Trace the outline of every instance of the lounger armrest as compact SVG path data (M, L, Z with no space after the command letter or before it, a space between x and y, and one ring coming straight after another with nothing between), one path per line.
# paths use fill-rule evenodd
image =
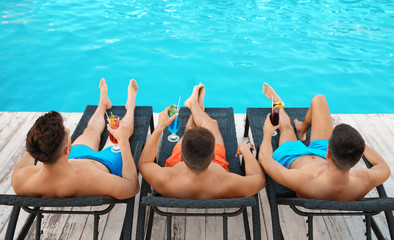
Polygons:
M278 204L298 206L299 207L303 207L309 209L314 209L319 210L323 209L330 210L336 210L359 211L372 212L379 211L394 210L394 198L365 198L360 201L345 202L337 201L333 201L319 200L300 198L278 198L277 200Z
M208 200L181 199L160 197L154 196L146 196L142 198L141 202L143 205L147 205L159 207L180 208L194 208L198 209L219 208L235 208L251 206L255 206L257 203L255 197L243 198L220 199Z
M126 203L128 200L120 200L110 197L99 196L95 197L71 198L41 198L27 197L9 194L0 194L0 204L4 205L15 206L19 206L42 207L74 207L95 206L99 206L107 204L118 203Z

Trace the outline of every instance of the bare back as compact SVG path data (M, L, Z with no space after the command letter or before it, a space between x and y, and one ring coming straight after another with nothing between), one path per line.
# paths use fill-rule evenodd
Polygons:
M220 165L215 163L211 163L206 170L198 173L193 171L183 162L180 162L172 167L161 168L160 179L156 179L153 184L153 187L165 197L188 199L213 199L224 198L245 197L244 188L239 188L239 183L242 182L244 177L233 173L228 172Z
M294 177L290 187L296 192L298 197L328 200L345 201L349 201L360 200L375 186L374 181L371 181L369 169L351 169L347 172L344 173L331 164L326 159L313 155L306 155L295 160L290 166L289 171L301 176L298 178Z
M89 159L70 159L61 166L53 167L50 169L42 164L35 165L26 167L14 172L13 177L12 184L16 193L25 196L49 198L82 197L95 196L103 195L106 196L114 196L117 188L122 186L123 179L110 173L106 166L96 161Z

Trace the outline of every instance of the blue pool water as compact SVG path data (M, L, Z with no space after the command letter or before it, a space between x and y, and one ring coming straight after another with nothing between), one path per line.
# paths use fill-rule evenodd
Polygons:
M123 105L126 99L126 88L130 79L135 77L140 87L136 105L151 105L157 113L167 105L176 104L180 95L184 101L190 94L192 85L202 81L207 88L206 106L233 106L236 112L244 113L247 107L269 107L270 103L262 94L261 87L264 81L269 82L283 98L288 107L304 107L309 105L311 97L316 94L325 94L334 113L394 113L394 1L390 0L218 0L183 1L179 0L13 0L0 2L0 111L45 111L82 112L87 104L96 104L98 100L98 82L102 76L107 79L110 97L114 105Z

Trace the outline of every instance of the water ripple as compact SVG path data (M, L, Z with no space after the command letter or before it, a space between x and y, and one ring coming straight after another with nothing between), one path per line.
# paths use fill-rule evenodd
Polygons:
M259 0L202 0L198 2L177 0L172 1L160 0L106 0L102 1L84 0L57 1L53 0L32 1L28 0L0 1L0 96L1 110L35 110L42 111L54 108L61 111L82 111L86 103L95 104L95 92L97 81L102 77L107 78L113 93L111 97L114 104L123 104L128 80L133 77L138 80L141 88L138 101L143 105L151 105L158 111L181 94L184 100L190 92L190 84L202 81L213 94L207 94L207 106L233 106L237 112L245 112L246 107L261 102L261 83L268 80L282 94L290 99L286 102L291 106L307 106L314 93L326 94L333 106L331 110L336 113L349 112L361 113L382 112L394 113L393 101L394 83L394 2L390 0L371 1L349 0L293 0L281 1ZM42 95L54 92L49 101L42 101ZM353 104L351 108L342 106L343 100ZM298 84L303 93L294 90L294 83ZM377 104L376 93L383 97ZM25 95L30 95L27 104ZM75 96L82 98L74 100Z

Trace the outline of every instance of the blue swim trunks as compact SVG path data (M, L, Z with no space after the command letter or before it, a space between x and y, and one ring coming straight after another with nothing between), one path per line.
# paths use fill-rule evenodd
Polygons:
M79 144L77 145L73 145L70 152L69 159L92 159L97 161L105 165L109 170L112 174L122 177L122 167L123 166L122 157L120 152L116 153L112 152L111 148L113 147L111 146L106 148L100 151L96 152L86 145Z
M328 144L328 140L316 140L312 141L308 147L302 142L299 140L297 141L289 141L282 144L274 151L273 155L273 159L280 163L284 167L288 168L293 161L302 156L309 155L316 155L325 158L327 153Z

